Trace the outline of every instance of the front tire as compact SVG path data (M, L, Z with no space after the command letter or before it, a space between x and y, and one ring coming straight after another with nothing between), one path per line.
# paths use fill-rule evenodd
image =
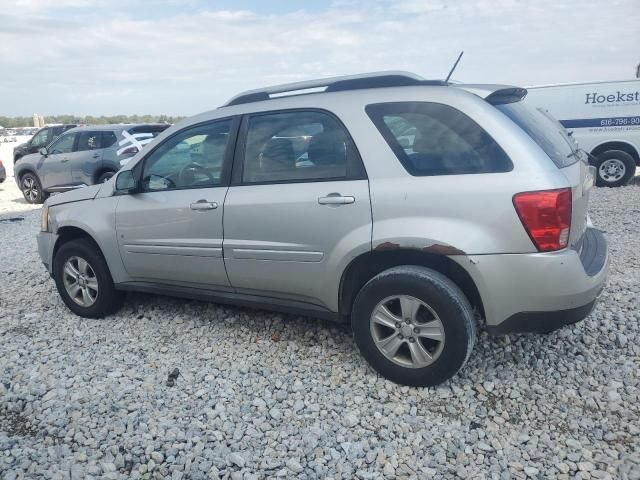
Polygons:
M597 160L595 163L597 173L596 186L615 187L626 185L635 174L636 168L636 163L633 157L624 151L616 150L609 150L597 156Z
M62 299L69 309L80 316L90 318L100 318L116 312L122 305L124 298L124 293L115 289L107 264L97 246L91 239L76 239L62 245L55 255L53 263L53 274L58 291Z
M37 175L30 172L23 174L20 180L20 187L26 201L31 204L42 204L46 199L48 195L43 191L41 183Z
M464 294L450 279L432 269L416 266L399 266L384 271L373 278L362 288L355 299L352 315L352 325L355 341L362 355L376 371L389 380L404 385L424 387L437 385L451 378L461 369L468 359L475 343L476 329L472 308Z

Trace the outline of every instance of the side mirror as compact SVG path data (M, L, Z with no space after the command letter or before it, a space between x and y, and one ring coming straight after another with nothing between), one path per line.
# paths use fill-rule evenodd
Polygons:
M44 156L46 157L48 156L48 152L46 148L47 147L43 147L39 149L39 153Z
M125 193L132 193L136 191L138 186L138 183L136 179L132 170L125 170L117 174L115 188L116 192Z

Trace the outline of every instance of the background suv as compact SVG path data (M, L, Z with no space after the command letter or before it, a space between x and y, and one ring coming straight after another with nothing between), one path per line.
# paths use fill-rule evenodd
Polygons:
M15 179L25 198L30 203L42 203L49 193L62 191L106 181L120 168L123 163L137 153L141 147L170 126L165 124L140 124L138 125L115 125L78 127L69 130L39 152L21 158L16 164L14 170Z
M474 344L477 318L484 318L489 333L547 332L587 316L607 279L608 249L604 235L590 226L587 210L594 169L551 120L522 102L525 89L492 85L452 85L403 73L388 73L323 80L247 92L218 109L187 119L163 133L106 183L53 197L45 204L37 246L65 304L80 316L100 317L119 309L126 289L291 311L350 323L360 352L378 372L393 381L410 385L433 385L452 377L467 361Z
M14 147L13 153L14 159L14 163L20 158L26 155L38 152L40 148L45 147L66 131L77 126L74 124L69 124L65 125L54 125L43 128L37 131L31 139L25 143Z

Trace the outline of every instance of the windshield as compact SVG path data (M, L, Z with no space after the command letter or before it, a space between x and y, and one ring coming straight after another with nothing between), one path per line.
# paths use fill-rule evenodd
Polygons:
M544 151L557 166L561 168L571 165L580 159L580 155L576 150L577 146L574 140L568 134L562 125L547 112L530 108L522 102L504 104L498 105L495 107L505 114L526 132Z

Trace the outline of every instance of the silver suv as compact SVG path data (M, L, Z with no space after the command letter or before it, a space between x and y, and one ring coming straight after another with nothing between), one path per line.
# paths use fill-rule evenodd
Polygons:
M380 374L398 383L420 386L437 384L452 377L466 362L474 345L477 320L484 319L489 333L548 332L587 317L604 284L608 268L608 246L603 234L591 226L587 213L589 191L593 184L593 170L554 122L523 104L525 89L492 85L453 85L398 71L306 82L246 92L217 109L188 119L164 132L108 182L50 198L43 208L38 250L66 305L79 316L101 317L119 310L125 291L133 290L279 310L351 323L359 351Z

